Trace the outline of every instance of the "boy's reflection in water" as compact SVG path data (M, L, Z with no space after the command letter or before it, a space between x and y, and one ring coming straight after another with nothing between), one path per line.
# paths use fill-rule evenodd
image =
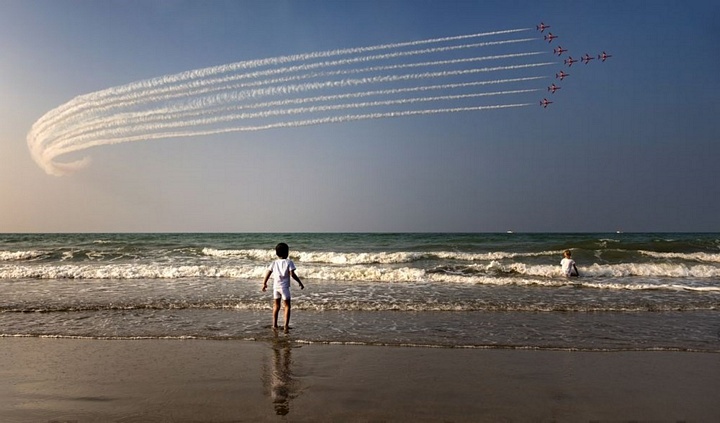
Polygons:
M277 332L271 342L273 352L273 356L270 365L266 369L265 375L266 389L268 389L277 415L287 415L290 410L290 400L297 396L297 382L294 380L291 368L292 360L292 341L286 338L279 338Z

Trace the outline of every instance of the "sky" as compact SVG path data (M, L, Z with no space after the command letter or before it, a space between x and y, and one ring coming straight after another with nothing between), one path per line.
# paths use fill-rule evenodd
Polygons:
M0 232L507 232L720 232L720 77L720 5L714 1L473 1L433 0L139 1L0 0ZM470 89L463 93L529 89L537 91L455 101L451 107L531 103L513 108L468 110L220 133L145 139L140 125L128 123L139 135L137 141L96 146L55 158L59 163L90 157L88 166L60 176L50 175L33 159L27 139L33 125L47 113L81 96L187 71L270 58L494 32L515 29L529 30L465 41L459 43L531 38L528 42L477 48L461 57L538 52L533 56L469 64L470 69L525 63L553 63L532 68L471 74L464 81L538 76L543 79ZM562 64L566 56L598 55L602 50L613 56L605 62ZM407 110L440 108L444 105L400 105ZM444 80L419 77L417 84L444 84ZM401 58L392 63L420 62L426 58ZM541 39L549 31L560 37L549 43ZM541 34L535 28L541 21L552 26ZM569 50L558 58L552 52L558 45ZM563 87L553 94L545 90L552 82ZM399 89L400 84L356 89ZM554 76L561 69L571 75L561 81ZM544 98L554 101L545 109L538 102ZM89 124L82 115L73 125ZM418 70L393 71L398 74L425 72ZM87 116L103 111L96 105ZM251 125L243 119L235 127ZM337 81L359 76L343 75ZM222 93L238 91L229 86Z

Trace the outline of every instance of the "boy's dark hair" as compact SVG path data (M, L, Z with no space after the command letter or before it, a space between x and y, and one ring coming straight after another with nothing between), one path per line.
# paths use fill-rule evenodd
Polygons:
M287 258L289 254L289 246L285 243L280 243L275 247L276 255L279 257L283 258Z

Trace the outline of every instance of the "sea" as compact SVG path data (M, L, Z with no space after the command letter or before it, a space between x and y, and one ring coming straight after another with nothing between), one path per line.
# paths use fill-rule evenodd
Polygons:
M285 241L306 289L292 283L292 310L290 330L280 335L297 344L383 345L417 348L528 349L582 351L675 351L720 352L720 234L714 233L200 233L99 233L95 234L0 234L0 337L43 337L105 339L206 339L224 341L264 342L278 336L271 327L271 293L261 291L264 272L275 258L274 245ZM567 279L559 266L564 250L570 249L581 276Z

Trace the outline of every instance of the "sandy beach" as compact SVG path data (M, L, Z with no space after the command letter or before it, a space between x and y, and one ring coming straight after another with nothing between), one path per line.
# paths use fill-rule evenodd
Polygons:
M26 338L0 338L0 419L4 422L147 422L354 421L361 422L424 421L462 422L589 421L719 421L720 363L717 354L680 352L587 352L418 348L335 345L297 345L282 334L273 342L186 340L105 340Z

